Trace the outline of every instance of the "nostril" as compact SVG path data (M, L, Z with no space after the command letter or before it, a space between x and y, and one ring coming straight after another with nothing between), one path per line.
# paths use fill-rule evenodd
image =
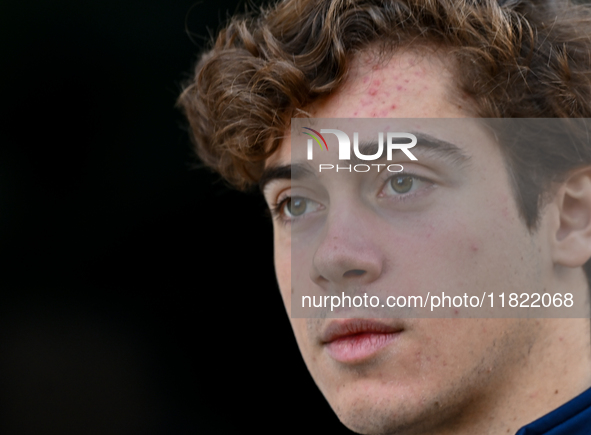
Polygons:
M366 272L365 270L355 269L351 270L350 270L343 274L343 276L344 278L351 277L361 276L365 274Z

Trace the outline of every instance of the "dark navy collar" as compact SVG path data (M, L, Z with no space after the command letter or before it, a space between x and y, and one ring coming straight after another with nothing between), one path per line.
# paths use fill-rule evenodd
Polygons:
M515 435L591 435L591 388L570 401L553 411L528 425L521 428Z

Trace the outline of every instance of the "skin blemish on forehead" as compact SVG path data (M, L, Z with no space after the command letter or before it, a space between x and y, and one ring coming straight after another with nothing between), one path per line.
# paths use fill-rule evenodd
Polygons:
M350 78L344 85L339 99L348 94L355 98L355 106L345 117L357 118L370 117L388 118L400 116L401 111L411 110L415 117L423 117L431 110L437 111L438 107L427 108L410 95L423 95L427 92L441 94L441 89L435 86L426 86L425 79L437 77L438 81L442 74L448 74L444 59L435 58L427 62L422 56L416 56L413 60L405 52L400 56L395 58L387 68L380 62L375 62L376 56L370 55L354 59ZM325 117L339 117L341 111L346 112L344 106L338 105ZM445 98L439 98L440 104L445 104ZM433 64L437 68L434 74ZM322 105L332 100L327 99Z

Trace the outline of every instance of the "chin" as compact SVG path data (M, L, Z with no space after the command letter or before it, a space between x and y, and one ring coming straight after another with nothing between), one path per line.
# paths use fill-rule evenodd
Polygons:
M379 404L370 404L368 403L363 405L357 404L351 407L335 408L335 411L340 421L349 429L359 434L370 435L376 435L390 433L399 433L409 427L407 422L405 422L399 412L383 406Z
M440 400L434 397L427 399L428 395L420 393L420 389L375 379L371 382L351 382L333 390L331 394L324 394L339 419L345 426L356 433L368 435L391 434L411 434L419 432L430 432L429 428L443 424L447 418L453 417L453 410L445 408Z
M372 382L363 381L348 383L333 390L331 394L324 394L339 419L346 427L357 433L371 435L375 434L396 433L408 426L409 420L414 420L413 414L421 414L419 400L415 397L411 397L403 391L397 390L390 382L376 380Z

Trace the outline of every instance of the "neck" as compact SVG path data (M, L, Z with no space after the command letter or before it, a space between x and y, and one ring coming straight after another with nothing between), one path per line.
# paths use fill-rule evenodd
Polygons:
M489 396L469 407L452 426L444 429L436 435L465 435L477 433L491 435L514 434L522 427L538 419L569 401L591 387L591 321L587 318L547 318L545 319L523 319L524 325L533 326L537 333L529 348L523 349L522 358L510 375L494 383L489 390ZM575 301L589 308L589 292L586 278L579 278L565 281L566 285L554 286L554 291L563 294L569 292L575 294Z
M536 420L562 405L591 387L591 325L589 319L528 319L527 322L534 322L540 327L541 337L528 351L524 363L504 385L504 391L496 399L493 408L497 411L486 418L489 432L483 431L475 433L506 434L514 434L519 428Z

